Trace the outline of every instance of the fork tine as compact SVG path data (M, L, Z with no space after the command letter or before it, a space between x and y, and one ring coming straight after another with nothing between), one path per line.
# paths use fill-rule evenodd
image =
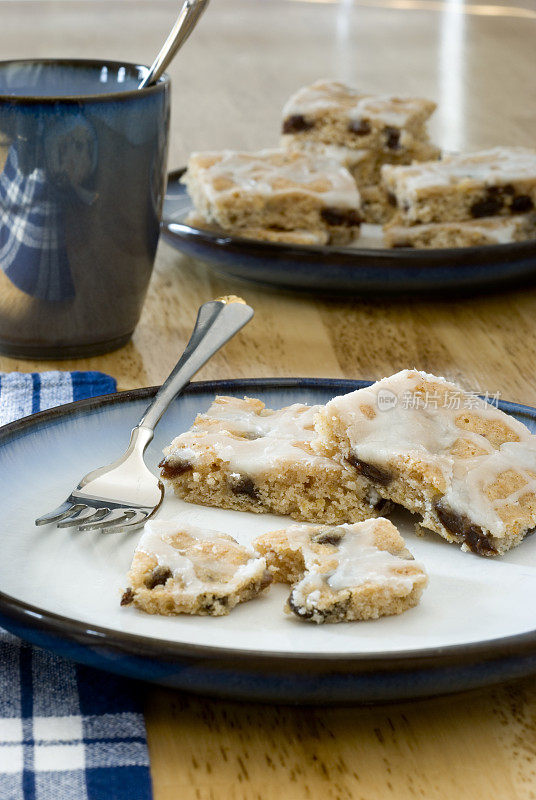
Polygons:
M56 509L48 513L43 515L35 520L35 525L39 526L60 521L70 516L77 511L80 511L87 506L80 504L76 504L68 500L67 500Z
M107 516L99 520L92 519L86 523L80 524L79 531L99 530L107 526L112 526L124 521L132 519L135 515L136 511L128 509L123 509L119 508L110 512Z
M57 527L62 528L76 527L87 522L100 520L110 512L110 508L101 508L95 509L95 508L85 506L89 513L84 513L84 510L79 511L76 515L62 521L58 523Z
M141 527L145 522L150 512L136 510L138 511L133 511L133 515L129 518L128 522L123 523L120 521L113 522L108 525L104 525L100 528L100 532L113 534L114 533L125 532L123 531L129 532Z

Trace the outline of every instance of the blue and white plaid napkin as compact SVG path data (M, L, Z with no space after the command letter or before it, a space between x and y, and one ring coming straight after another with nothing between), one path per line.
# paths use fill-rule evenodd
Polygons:
M0 800L149 800L152 796L145 728L141 708L139 686L133 682L64 660L40 649L32 647L0 628ZM0 373L0 423L4 424L18 418L62 403L115 391L115 380L98 372L54 372L39 373Z
M20 169L16 145L11 144L5 166L0 178L0 267L16 287L33 297L50 302L61 302L74 297L74 288L66 248L63 210L61 202L42 169L37 168L27 175Z

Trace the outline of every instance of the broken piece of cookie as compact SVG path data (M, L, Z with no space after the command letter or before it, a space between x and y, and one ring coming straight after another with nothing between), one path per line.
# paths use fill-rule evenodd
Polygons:
M258 537L254 543L255 550L265 558L268 568L276 581L293 584L285 610L301 619L317 623L375 619L382 616L399 614L417 604L427 581L425 570L413 558L396 528L388 519L378 518L356 523L336 526L316 525L296 525Z
M148 522L134 554L131 568L128 575L129 586L122 596L121 605L133 604L146 613L167 615L184 614L219 616L226 615L236 605L258 596L269 586L272 580L263 557L256 557L227 534L182 522L152 520Z

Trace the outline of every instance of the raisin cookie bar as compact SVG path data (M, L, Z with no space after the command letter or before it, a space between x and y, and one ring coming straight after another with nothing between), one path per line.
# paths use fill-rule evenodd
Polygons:
M325 231L286 230L263 228L246 228L238 230L234 235L244 238L271 243L282 244L291 244L300 246L305 245L323 245L328 244L329 234ZM229 236L229 231L225 231L217 225L207 222L201 215L194 211L189 213L185 219L185 223L191 227L209 231L220 234L223 236Z
M419 98L403 98L386 95L373 95L361 92L343 83L329 80L320 80L309 86L302 88L291 97L284 106L282 132L284 136L292 136L314 140L328 144L371 150L400 153L405 152L409 153L421 144L430 144L425 124L437 106L434 102Z
M296 525L258 537L254 542L255 549L265 559L274 580L293 584L285 611L301 619L317 623L375 619L381 616L399 614L417 604L428 580L423 568L415 562L404 541L393 524L385 519L379 518L348 525L333 526L317 525Z
M134 605L147 613L165 615L186 614L220 616L225 615L236 605L256 597L273 582L263 557L256 557L227 534L181 522L152 520L148 522L136 549L128 576L129 586L123 594L121 605Z
M445 156L442 160L405 166L386 165L382 167L382 178L383 184L397 210L394 220L395 224L410 225L425 223L462 221L499 215L515 215L529 212L536 207L536 150L522 147L498 147L471 154Z
M379 515L383 500L366 479L356 474L354 469L314 452L309 444L315 435L313 421L320 407L297 404L278 410L267 409L261 401L249 398L217 397L207 412L198 416L190 430L178 436L164 451L165 456L161 463L161 475L179 497L189 502L229 509L259 513L282 513L304 521L335 523L359 520Z
M389 247L424 248L443 248L476 246L502 244L532 239L536 238L536 213L507 217L492 217L469 221L442 223L433 223L410 226L388 225L384 230L384 242Z
M361 219L359 193L352 177L346 169L331 159L312 158L301 152L274 149L251 153L231 151L195 153L189 159L187 171L183 179L196 210L208 223L238 234L241 229L265 229L302 230L327 233L331 244L346 244L358 236Z
M333 399L319 413L316 420L317 440L314 445L318 451L354 467L356 473L367 478L380 495L420 515L422 527L436 532L449 541L460 544L462 549L487 556L502 554L520 542L536 525L536 437L519 421L487 402L442 378L413 370L405 370L370 386Z

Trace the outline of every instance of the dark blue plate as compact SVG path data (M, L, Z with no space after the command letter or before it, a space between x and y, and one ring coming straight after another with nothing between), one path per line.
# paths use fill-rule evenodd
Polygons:
M299 246L260 242L193 228L182 221L192 206L184 186L180 182L184 169L172 172L168 177L168 187L163 210L162 235L167 242L187 255L207 263L219 274L285 290L297 290L322 294L356 296L368 294L390 295L462 293L496 290L503 287L515 287L536 277L536 241L486 246L442 249L381 249L364 247L346 248L326 246Z
M465 690L536 673L536 633L533 615L536 597L536 536L499 560L487 560L463 552L436 536L415 537L411 519L397 519L411 550L427 569L431 580L419 606L400 616L362 623L315 626L281 613L288 588L274 585L266 597L237 606L228 617L153 617L118 604L138 534L107 535L34 527L33 518L58 504L84 472L117 456L155 390L150 388L81 401L17 421L0 429L0 465L4 485L0 533L2 556L0 563L0 624L22 638L71 659L117 673L195 692L270 702L309 703L379 702ZM365 385L358 381L299 379L265 379L194 383L170 406L146 455L150 466L156 468L162 446L190 425L198 409L205 409L216 394L255 395L274 408L296 401L322 403L337 394ZM161 512L183 510L202 516L210 528L222 524L231 532L247 530L251 535L280 526L280 518L197 507L166 496ZM501 407L536 430L536 410L502 402Z

